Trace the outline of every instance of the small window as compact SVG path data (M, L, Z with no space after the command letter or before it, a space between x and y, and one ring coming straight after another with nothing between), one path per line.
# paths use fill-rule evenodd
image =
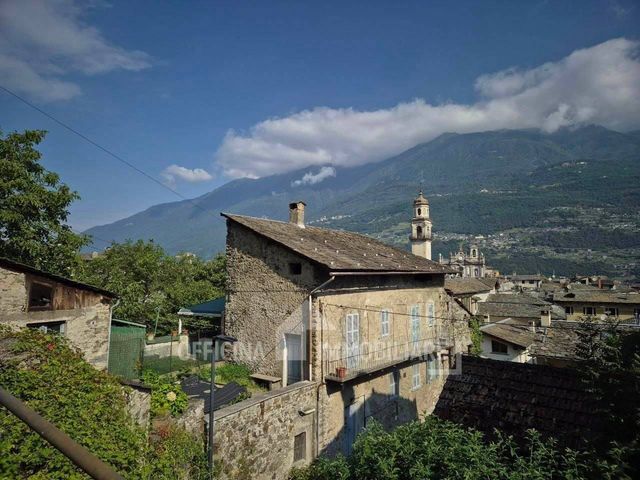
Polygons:
M54 333L64 335L66 327L66 322L62 321L56 322L49 322L33 323L27 324L28 328L40 330L44 333Z
M534 280L529 280L528 283L532 285L535 283Z
M398 373L400 372L394 371L390 373L389 374L389 392L390 396L395 397L399 395L399 388Z
M435 321L435 307L433 302L429 302L427 305L427 322L428 326L433 326Z
M34 282L30 284L29 295L29 303L28 305L29 311L52 310L53 308L53 290L52 286L40 283Z
M292 262L288 264L289 269L289 273L293 275L300 275L302 272L302 267L301 263L297 262Z
M574 313L574 308L571 306L566 306L565 309L565 314L566 314L570 315Z
M438 359L437 354L433 354L428 356L427 363L427 383L431 383L438 378Z
M417 234L417 238L422 238L423 236L423 230L421 226L417 226L416 229Z
M390 333L389 315L389 311L387 310L382 310L380 314L381 324L381 336L384 337L388 336Z
M414 364L412 367L412 390L415 390L421 387L421 379L420 370L421 364Z
M422 211L421 210L419 207L417 210L417 215L420 216Z
M619 309L616 307L608 307L606 308L605 309L605 314L609 316L619 317Z
M501 342L494 340L493 339L491 343L492 353L495 354L508 354L508 346L505 344Z
M411 313L410 317L411 323L411 338L414 343L420 340L420 313L418 304L411 307Z
M306 432L302 432L294 437L294 462L306 460Z
M584 315L594 315L596 314L596 310L595 307L587 306L588 307L584 307L583 310Z

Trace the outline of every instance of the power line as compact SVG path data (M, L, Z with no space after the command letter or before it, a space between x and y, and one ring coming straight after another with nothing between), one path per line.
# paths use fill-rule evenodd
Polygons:
M145 177L165 189L169 191L181 199L188 202L197 208L208 213L214 213L213 211L206 209L191 199L181 194L176 190L170 187L161 181L110 150L80 132L39 107L30 102L4 86L0 84L0 88L7 93L43 115L72 133L78 136L87 142Z

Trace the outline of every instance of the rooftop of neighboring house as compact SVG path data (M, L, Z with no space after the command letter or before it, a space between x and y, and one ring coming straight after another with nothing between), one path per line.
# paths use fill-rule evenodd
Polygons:
M513 324L513 319L509 318L498 322L482 326L479 328L483 333L512 344L524 348L528 348L535 340L536 334L532 329L532 327Z
M25 273L49 279L56 282L75 288L82 290L87 290L95 292L110 298L117 298L116 294L107 290L84 283L78 282L74 280L47 272L19 262L17 262L0 256L0 268L11 270L17 272Z
M535 339L530 348L530 353L535 356L541 356L560 359L574 359L577 357L576 352L576 348L580 340L579 330L580 332L581 322L565 321L552 321L550 327L537 327ZM590 326L596 330L601 330L603 335L607 335L609 330L614 327L616 331L629 332L636 332L640 331L640 327L633 325L602 323L592 323Z
M614 304L640 304L640 294L636 293L625 293L607 290L573 290L566 292L555 292L552 297L554 302L569 303L591 303Z
M514 275L510 277L510 280L515 281L543 281L544 277L540 275Z
M462 278L456 277L454 278L445 278L445 290L449 291L453 296L471 295L479 293L486 293L491 291L495 286L491 286L477 278Z
M540 318L542 310L546 308L551 309L551 313L552 319L564 319L566 316L563 309L532 295L517 293L512 294L491 294L487 297L486 301L478 303L478 315L485 316L523 318L530 318L535 319Z
M325 267L333 272L387 272L413 274L435 273L439 274L454 273L451 269L438 263L391 246L369 237L352 232L308 226L300 226L294 223L223 213L224 217L312 261Z

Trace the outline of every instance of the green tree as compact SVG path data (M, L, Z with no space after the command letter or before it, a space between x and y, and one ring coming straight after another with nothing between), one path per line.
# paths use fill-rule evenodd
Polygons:
M66 223L68 217L70 204L79 198L77 193L61 182L58 175L45 169L40 162L41 154L35 147L45 138L45 131L34 130L21 133L14 132L4 137L0 131L0 255L58 274L69 275L78 262L78 250L88 242L88 236L75 234Z
M593 413L595 418L600 420L599 436L593 443L603 455L610 457L610 463L616 466L614 477L624 479L638 478L640 469L640 332L628 327L624 329L615 324L603 324L587 318L581 325L578 331L579 340L576 350L577 357L581 359L580 370L584 380L596 400L596 409Z
M163 332L169 331L177 325L176 313L182 307L206 301L224 294L225 276L225 264L223 255L210 260L203 260L193 255L186 254L175 257L166 254L160 246L151 241L147 242L140 240L112 244L102 255L85 263L78 275L83 281L109 290L119 295L120 301L114 312L114 317L144 323L153 328L157 316L159 320L159 330Z

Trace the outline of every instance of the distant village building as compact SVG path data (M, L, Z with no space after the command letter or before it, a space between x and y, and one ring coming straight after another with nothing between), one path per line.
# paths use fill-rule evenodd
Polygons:
M513 284L513 286L521 290L539 290L541 286L545 279L542 275L514 275L507 278Z
M457 276L465 278L475 278L496 277L500 274L496 270L486 265L485 256L480 250L477 244L472 244L469 249L469 253L465 253L461 244L458 252L454 253L450 253L449 259L445 259L440 253L439 262L455 270Z
M110 323L111 319L111 307L116 295L105 290L45 272L23 264L0 257L0 324L38 329L63 335L74 345L82 351L86 360L97 368L106 369L108 365Z
M470 343L467 312L445 290L445 276L451 270L429 259L431 231L427 200L420 194L415 201L411 240L415 255L359 234L308 226L304 220L305 203L298 202L290 204L290 222L283 222L223 213L227 221L227 253L228 287L224 324L225 333L239 339L233 351L233 359L249 364L255 373L282 378L284 396L280 403L284 409L287 404L285 399L295 397L290 429L283 448L292 450L292 456L282 455L282 468L307 463L319 453L349 452L357 434L374 418L389 427L415 419L433 410L450 368L454 365L456 354L467 351Z
M573 289L566 291L554 292L550 298L552 302L564 308L567 320L579 320L585 317L593 317L604 320L613 319L633 323L640 323L640 293L623 293L612 290L590 289Z

